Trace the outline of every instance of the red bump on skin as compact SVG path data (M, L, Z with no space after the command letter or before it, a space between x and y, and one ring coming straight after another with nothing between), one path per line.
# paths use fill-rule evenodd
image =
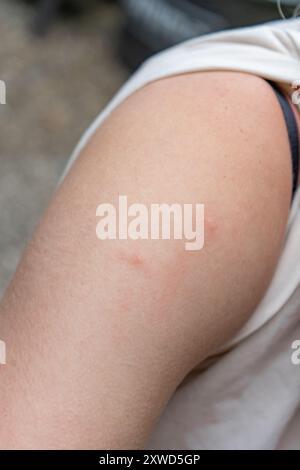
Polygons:
M138 268L143 266L144 265L144 261L141 256L140 256L136 254L133 255L128 257L127 261L131 266L136 267Z
M116 257L119 261L123 262L128 266L132 268L140 271L144 271L144 273L147 273L147 269L145 261L143 257L135 253L133 254L121 252L119 252L116 256Z
M214 218L206 214L205 215L204 223L205 229L205 239L207 239L209 240L214 238L216 234L218 227L217 223Z
M130 307L130 305L128 301L123 300L120 304L120 309L121 313L129 313Z

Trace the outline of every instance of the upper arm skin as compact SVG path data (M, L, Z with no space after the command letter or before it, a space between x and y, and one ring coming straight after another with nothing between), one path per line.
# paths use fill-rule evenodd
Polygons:
M187 372L234 334L251 314L263 295L275 268L283 241L291 194L291 165L285 127L280 108L269 85L256 77L229 72L186 75L158 81L135 93L114 111L87 145L56 194L25 254L13 281L1 305L0 336L7 344L7 365L0 368L0 448L131 448L142 447L154 423L170 396ZM99 241L96 237L96 207L102 202L117 203L118 194L128 195L129 203L205 203L205 247L199 252L184 251L184 241Z

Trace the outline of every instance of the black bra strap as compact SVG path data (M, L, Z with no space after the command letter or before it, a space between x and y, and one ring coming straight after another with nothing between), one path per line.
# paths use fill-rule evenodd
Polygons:
M293 187L292 196L294 196L296 190L298 185L299 165L299 141L298 128L295 116L293 111L289 102L285 96L279 88L273 82L269 82L273 88L277 96L283 112L285 119L287 127L290 145L291 151L292 160L293 180Z

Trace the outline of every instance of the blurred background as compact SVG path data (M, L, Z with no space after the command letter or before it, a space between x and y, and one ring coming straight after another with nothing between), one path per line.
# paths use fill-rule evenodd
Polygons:
M73 149L81 134L138 65L152 54L189 38L232 27L252 24L297 14L297 0L187 0L0 0L0 79L6 82L6 104L0 104L0 296L4 290L17 265L22 251L50 197Z

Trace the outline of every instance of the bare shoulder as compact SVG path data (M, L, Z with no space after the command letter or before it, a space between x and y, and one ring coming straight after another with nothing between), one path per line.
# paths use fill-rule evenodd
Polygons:
M207 72L182 75L156 81L135 92L114 111L96 134L83 158L93 155L90 172L94 174L98 159L103 154L113 180L125 194L134 195L134 200L180 202L204 203L206 217L205 248L192 258L184 254L187 264L184 280L189 279L190 298L197 299L194 312L190 316L190 326L197 332L198 312L212 312L207 318L218 318L220 328L213 336L220 341L220 332L228 327L229 335L250 316L265 292L274 272L282 248L291 199L291 166L289 145L282 112L273 89L266 81L253 75L233 72ZM160 265L161 257L150 255L146 248L146 258ZM170 257L176 266L183 263L172 250ZM175 268L165 272L165 280L172 278Z
M94 141L95 148L106 140L109 146L114 142L117 130L119 140L135 146L135 151L127 153L126 158L131 158L138 152L140 158L148 158L148 153L142 150L148 148L153 166L161 163L161 155L175 167L190 162L204 177L203 166L215 170L215 178L223 178L225 173L239 179L241 184L245 181L250 182L260 198L265 194L271 198L274 191L279 196L285 211L289 209L292 181L290 150L286 126L278 100L270 84L265 80L255 75L230 71L194 72L192 73L164 78L153 82L135 92L120 105L111 115L103 128L99 130ZM227 184L228 191L235 187ZM156 151L159 143L161 151Z

